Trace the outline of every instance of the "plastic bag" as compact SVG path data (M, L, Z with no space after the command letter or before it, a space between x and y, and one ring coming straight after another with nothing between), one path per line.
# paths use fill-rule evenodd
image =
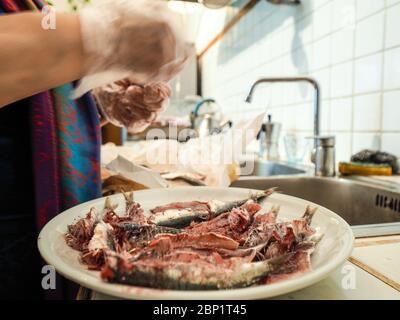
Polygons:
M128 77L134 83L144 85L151 82L168 81L181 70L188 57L189 47L180 31L179 20L175 13L169 10L167 4L161 1L139 0L103 0L95 5L86 6L80 12L80 21L85 60L85 75L72 95L77 98L90 90Z
M92 92L98 104L100 111L105 118L114 125L127 128L131 132L141 132L156 119L158 113L164 111L168 104L171 93L171 89L168 84L159 82L143 86L139 86L132 83L128 80L124 80L92 90Z

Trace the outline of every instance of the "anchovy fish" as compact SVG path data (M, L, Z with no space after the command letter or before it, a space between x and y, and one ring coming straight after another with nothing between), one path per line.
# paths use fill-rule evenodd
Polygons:
M214 218L223 213L228 212L235 208L240 207L250 200L257 202L261 201L275 192L276 188L272 188L266 190L253 193L247 198L236 201L226 202L215 201L203 202L196 201L190 202L179 202L153 208L151 211L154 214L150 217L150 221L160 226L179 228L188 226L192 223Z
M154 235L159 234L176 234L184 232L184 230L180 229L165 227L151 224L143 225L126 222L118 225L118 229L119 228L124 231L130 232L132 236L141 235L139 234L146 233L150 233Z
M115 241L113 232L113 228L108 224L102 221L100 221L95 227L93 236L87 245L87 249L82 252L81 259L84 263L88 265L89 269L99 269L100 266L104 264L104 258L106 251L115 251Z
M207 263L194 265L187 263L172 263L168 262L142 263L138 262L133 264L129 264L117 255L108 258L106 266L101 273L103 280L137 286L177 290L209 290L241 288L251 286L279 268L283 264L292 257L292 253L268 260L257 262L239 264L232 268L226 269Z
M243 240L243 247L253 247L259 245L263 243L268 243L275 225L277 216L279 212L280 208L279 206L273 206L268 213L261 215L257 215L254 220L252 224L249 228Z
M74 223L68 226L68 231L65 236L67 244L71 247L77 250L84 250L93 236L95 228L99 221L97 212L95 208L91 208L89 212L84 219L83 217Z
M252 200L258 203L271 195L275 192L277 188L271 188L263 191L258 191L254 193L250 194L248 198L236 201L228 202L225 203L221 205L218 205L214 208L212 208L212 215L213 217L217 216L222 213L231 211L234 208L240 207L240 206L244 205L247 201Z

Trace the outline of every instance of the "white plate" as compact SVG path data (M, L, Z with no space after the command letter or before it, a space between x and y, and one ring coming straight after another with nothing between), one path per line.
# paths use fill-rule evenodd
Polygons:
M347 223L340 217L331 211L320 206L312 221L312 225L319 228L324 235L312 257L312 266L313 270L294 279L270 285L261 285L242 289L203 291L186 291L153 289L116 284L105 283L101 280L98 271L89 271L78 259L79 253L66 245L64 237L68 225L72 223L76 218L85 216L92 206L100 210L104 207L104 198L87 202L72 208L60 214L49 222L42 230L38 238L38 245L40 253L47 263L54 266L58 273L83 286L105 294L123 298L136 299L254 299L271 297L283 294L309 286L325 278L331 272L341 265L351 253L354 239L352 231ZM204 201L215 199L226 201L241 199L247 197L251 190L247 189L235 188L187 187L172 189L154 189L135 192L135 200L139 202L145 210L155 206L171 202L197 200ZM313 204L305 200L281 194L273 194L262 206L281 205L281 210L278 217L291 219L300 217L308 204ZM123 213L125 208L124 199L121 194L111 196L112 203L119 203L117 213Z

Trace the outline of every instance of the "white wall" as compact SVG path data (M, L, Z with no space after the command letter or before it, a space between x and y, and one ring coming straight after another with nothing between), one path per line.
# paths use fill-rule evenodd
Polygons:
M62 11L71 11L71 7L67 0L51 0L51 2L57 10Z
M202 82L204 96L215 97L234 121L249 117L268 108L274 120L283 123L284 133L294 131L304 135L312 134L312 89L306 85L276 85L260 88L256 93L252 104L248 105L243 102L251 83L259 77L307 75L314 77L320 82L322 89L322 132L337 135L337 160L349 160L350 155L364 148L382 149L400 155L400 0L302 0L302 5L297 7L277 6L262 1L230 32L202 58Z
M78 10L88 3L87 2L86 0L50 0L50 1L55 8L60 11L73 11L73 6L75 6L79 9ZM89 0L90 3L95 3L99 0Z

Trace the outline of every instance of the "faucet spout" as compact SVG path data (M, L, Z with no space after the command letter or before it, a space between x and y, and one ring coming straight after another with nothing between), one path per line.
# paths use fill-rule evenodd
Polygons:
M283 83L300 82L304 82L308 83L313 86L314 90L314 116L313 114L314 122L314 145L315 155L317 158L320 152L317 147L317 144L320 138L320 87L318 83L315 79L307 77L276 77L274 78L263 78L259 79L253 83L247 96L244 102L250 103L252 102L252 98L256 87L262 83ZM315 176L320 175L317 165L315 168Z
M244 102L250 103L252 102L252 98L256 87L262 83L283 83L300 82L304 82L308 83L312 85L314 89L314 137L318 137L320 134L320 87L318 83L315 79L307 77L276 77L272 78L263 78L259 79L253 83L247 96Z

